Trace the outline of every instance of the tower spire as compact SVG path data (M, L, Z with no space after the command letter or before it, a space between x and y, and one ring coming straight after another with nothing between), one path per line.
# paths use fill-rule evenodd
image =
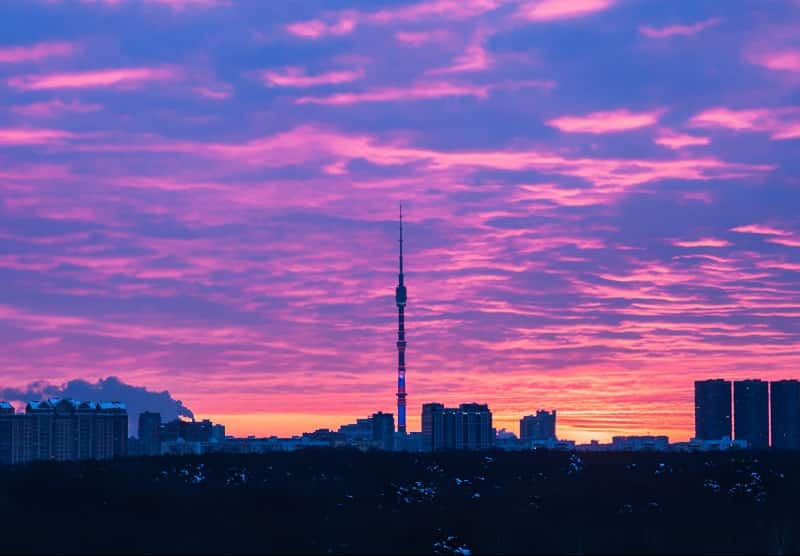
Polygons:
M400 204L399 221L399 243L400 247L399 256L399 269L400 273L399 275L400 283L402 284L404 279L403 272L403 224L402 207L402 203Z
M404 322L404 310L407 299L407 292L404 284L403 261L403 237L402 204L400 204L399 248L399 267L398 284L396 288L396 303L398 310L398 339L396 344L398 352L398 383L397 398L398 420L398 433L402 434L406 434L406 401L405 378L405 350L406 346Z

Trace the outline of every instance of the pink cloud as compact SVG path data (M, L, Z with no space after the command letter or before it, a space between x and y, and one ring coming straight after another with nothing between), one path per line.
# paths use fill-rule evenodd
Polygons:
M402 143L385 143L370 135L340 133L316 126L298 126L290 130L244 143L161 142L152 140L127 142L123 145L93 144L70 148L93 152L136 151L175 152L229 159L237 164L247 163L263 167L288 165L316 161L327 164L334 160L364 159L381 166L402 165L415 163L434 171L457 169L491 168L499 170L533 170L581 178L601 188L607 194L620 194L627 188L664 179L704 180L745 178L774 170L772 165L725 162L711 157L668 160L566 157L556 153L536 150L440 151L410 146ZM301 101L348 104L360 101L414 100L418 98L429 98L434 93L440 95L435 85L421 86L411 89L391 89L362 93L350 93ZM489 90L467 90L456 93L480 96Z
M299 37L315 39L327 36L340 36L350 34L355 30L357 23L356 19L352 15L348 16L343 15L332 23L327 23L320 19L316 19L288 24L285 28L289 33Z
M776 140L780 140L793 139L800 138L800 121L796 122L790 123L780 127L780 129L775 130L771 138Z
M788 238L782 238L784 237L778 238L772 237L765 240L768 241L766 242L792 247L796 247L800 248L800 239Z
M708 238L704 238L697 240L691 240L673 241L672 244L679 247L691 248L702 247L709 247L713 248L726 247L732 245L728 241L720 239Z
M34 118L48 118L57 116L68 113L74 113L85 114L101 110L102 106L98 104L85 104L75 100L69 102L65 102L58 99L34 103L26 105L15 106L11 108L12 112L25 117Z
M757 54L753 53L748 55L747 58L753 64L775 71L785 71L795 73L800 73L800 50L780 50L778 51Z
M174 71L162 68L122 68L116 69L54 74L20 76L9 79L8 84L14 88L28 91L33 90L63 89L72 88L96 88L134 85L149 81L164 80L174 77Z
M78 49L74 44L65 42L45 42L27 46L0 48L0 63L15 63L37 61L53 57L63 57L70 56Z
M662 111L642 112L636 113L623 109L613 111L597 112L581 116L565 116L549 120L546 124L568 133L588 133L599 134L621 132L651 126L657 123Z
M194 87L193 91L204 98L215 100L224 100L229 99L233 91L233 87L226 85L219 85L217 86L202 86Z
M723 106L709 109L694 116L690 120L690 125L694 127L707 128L715 127L729 129L737 131L770 132L772 140L782 140L800 137L800 108L796 107L744 109L730 109Z
M490 90L489 86L462 85L445 82L436 82L434 83L418 83L406 88L397 87L381 88L353 93L339 93L323 97L301 97L296 100L296 104L313 104L344 105L371 102L402 102L459 96L471 96L482 99L487 98Z
M426 71L427 74L435 75L438 74L449 74L476 71L484 70L488 68L492 65L492 58L486 51L483 45L485 38L485 34L479 34L472 43L468 44L464 52L453 60L452 64L446 67L433 69Z
M376 24L386 24L400 22L414 22L427 18L442 18L452 20L457 20L473 18L495 10L502 5L502 0L430 0L403 7L385 9L365 15L365 19Z
M710 144L710 139L706 137L695 136L686 134L678 134L669 132L659 136L653 141L657 144L675 150L693 146L702 146Z
M180 11L189 8L201 8L206 9L221 6L230 6L230 0L140 0L145 3L156 4L166 6L174 10ZM109 6L113 6L122 5L126 3L134 3L136 0L80 0L84 3L91 4L103 4Z
M413 46L421 46L432 43L445 44L452 42L453 34L446 30L438 29L438 30L414 32L408 31L398 31L395 35L396 41Z
M60 130L33 128L0 128L0 145L23 145L46 144L57 143L76 136L72 133Z
M537 22L570 19L587 16L596 13L604 11L614 6L615 0L538 0L533 2L529 2L523 5L519 10L518 15L528 20Z
M293 87L304 88L322 85L326 85L347 83L359 80L364 77L365 73L362 69L330 71L315 75L307 75L304 69L297 67L290 67L279 70L268 70L263 73L263 77L266 84L270 86Z
M454 20L460 20L476 17L497 9L502 4L502 0L430 0L401 7L394 7L372 12L349 11L304 21L292 23L285 27L286 31L296 36L311 39L316 39L328 36L340 36L352 33L359 24L384 25L405 22L414 22L431 18Z
M677 25L660 28L656 28L647 26L643 26L639 28L639 32L646 37L659 39L677 36L689 36L694 35L708 28L718 24L722 20L719 18L712 18L689 25Z
M790 235L790 233L773 227L756 224L751 225L745 225L731 228L731 231L741 233L745 233L763 235L772 235L783 236Z

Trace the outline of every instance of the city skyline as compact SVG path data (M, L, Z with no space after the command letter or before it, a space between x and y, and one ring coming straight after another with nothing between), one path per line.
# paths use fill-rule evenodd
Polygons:
M419 432L422 403L487 403L497 429L518 430L519 418L542 408L557 408L559 435L582 442L622 435L664 435L686 441L694 432L693 381L711 378L777 380L797 378L800 367L800 224L798 216L800 46L796 36L800 6L795 0L661 4L619 0L474 0L305 2L290 9L278 3L211 0L99 0L90 2L8 2L0 6L0 338L0 385L16 391L117 377L126 384L169 394L201 418L224 423L232 435L288 435L350 422L376 411L397 412L403 341L411 345L407 428ZM404 242L414 264L399 273L413 288L402 340L397 329L397 205L403 202Z

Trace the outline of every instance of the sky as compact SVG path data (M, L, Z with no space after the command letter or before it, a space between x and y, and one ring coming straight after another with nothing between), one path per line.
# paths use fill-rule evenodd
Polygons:
M0 4L0 382L4 388L116 377L128 384L169 393L200 417L223 422L231 435L287 435L346 423L380 410L396 412L396 307L398 206L405 210L408 430L419 430L422 403L488 402L497 427L518 431L518 419L539 409L558 410L558 436L583 441L621 434L665 434L682 441L693 435L693 380L708 378L799 378L800 354L800 1L514 0L6 0Z

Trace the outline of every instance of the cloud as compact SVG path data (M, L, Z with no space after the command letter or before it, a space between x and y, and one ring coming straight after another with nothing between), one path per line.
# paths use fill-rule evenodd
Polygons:
M0 399L8 401L33 401L55 397L70 398L81 401L118 401L126 404L129 417L129 434L136 435L138 428L138 415L143 411L160 412L163 421L173 420L179 417L194 418L193 412L179 400L175 400L168 391L155 392L139 386L128 385L115 376L109 376L94 383L80 379L74 379L60 385L54 385L44 382L34 382L23 388L10 388L0 389Z
M771 237L765 240L770 243L782 245L784 246L800 248L800 239L780 237Z
M81 114L85 114L101 110L103 105L95 104L84 104L77 100L73 100L69 102L65 102L59 99L50 100L12 107L11 111L22 116L30 118L50 118L72 113Z
M789 49L762 53L752 53L746 56L752 64L760 66L770 70L795 73L800 73L800 50L787 50Z
M677 240L672 242L673 245L680 247L689 248L706 247L717 248L731 246L730 242L721 239L709 238L704 238L697 240Z
M134 86L145 82L166 80L174 77L176 72L163 68L120 68L114 69L67 73L21 76L12 78L7 81L10 87L27 91L58 89L85 88L103 88L119 86Z
M352 10L289 24L285 26L287 32L299 37L309 39L317 39L330 36L339 36L351 34L360 24L380 26L401 23L418 22L426 19L449 20L461 20L476 17L495 10L502 5L502 0L429 0L424 2L370 12Z
M44 42L26 46L8 47L0 48L0 63L16 63L40 61L47 58L56 57L67 57L73 55L77 50L76 45L66 42Z
M437 29L428 31L399 31L395 33L396 40L401 43L417 47L429 44L445 44L452 43L454 39L454 35L450 31L443 29Z
M741 233L745 233L761 235L774 235L781 236L790 235L790 233L779 229L768 226L757 224L748 225L738 226L730 229L730 231Z
M35 145L59 143L77 136L73 133L61 130L34 128L0 128L0 146Z
M704 146L710 144L710 140L708 137L704 137L668 132L660 135L654 139L654 143L675 150L681 149L694 146Z
M165 6L177 11L181 11L191 8L198 8L207 9L222 6L231 6L230 0L80 0L84 3L89 4L102 4L108 6L115 6L127 4L134 4L140 2L147 4L152 4Z
M690 36L698 34L702 31L718 24L721 22L721 18L709 18L709 19L689 25L676 25L658 28L647 26L643 26L639 28L639 32L643 35L649 38L661 39L668 38L675 36Z
M547 125L568 133L590 133L597 134L614 133L637 129L654 125L658 122L662 111L643 112L631 112L625 109L611 111L597 112L579 116L563 116L547 121Z
M536 0L538 1L528 2L521 6L518 12L519 16L530 21L541 22L579 18L610 9L615 4L615 0L571 0L567 1L559 0Z
M706 110L692 117L689 122L691 126L701 128L717 128L730 129L736 131L763 132L769 132L771 140L786 140L800 137L800 107L788 107L741 109L732 109L725 107L715 107Z
M439 75L486 70L493 64L492 58L485 49L484 42L486 39L486 33L479 33L466 47L463 53L456 57L451 64L445 67L428 70L424 73L432 75Z
M361 69L353 70L338 70L330 71L314 75L307 75L304 69L299 67L289 67L278 70L269 70L262 73L266 85L273 86L305 88L322 85L328 85L348 83L362 79L366 73Z
M405 102L435 99L447 97L470 96L482 99L487 99L490 90L490 86L464 85L446 82L434 82L430 83L417 83L407 87L389 87L372 89L360 92L336 93L328 96L318 97L307 96L298 98L295 102L299 104L348 105L353 104L383 102Z
M191 89L200 96L207 99L216 100L227 100L233 93L233 87L226 85L218 85L214 86L198 86Z
M341 15L332 22L328 23L320 19L315 19L292 23L285 26L287 32L296 36L309 39L316 39L328 36L340 36L350 34L356 29L357 22L354 16Z

